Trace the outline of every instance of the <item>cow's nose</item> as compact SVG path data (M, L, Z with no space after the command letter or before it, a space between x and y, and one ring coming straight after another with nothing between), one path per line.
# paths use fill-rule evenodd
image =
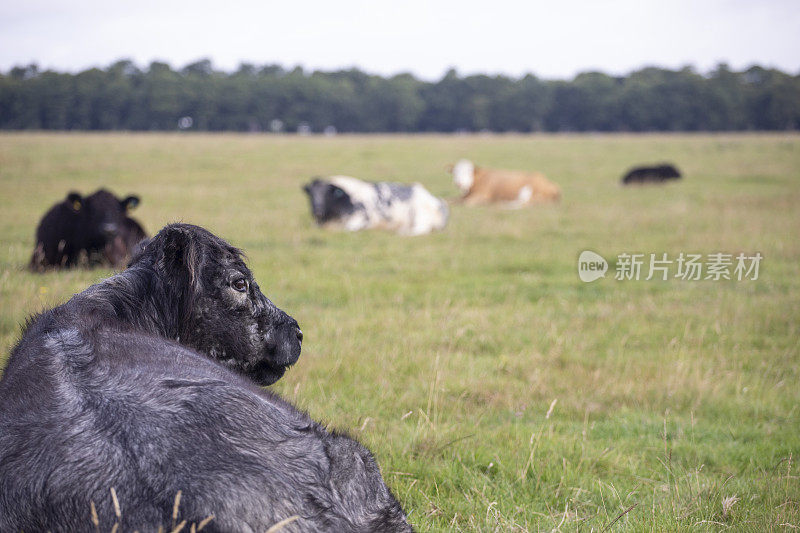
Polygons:
M112 236L116 234L118 229L118 228L117 224L113 223L104 223L102 224L101 225L101 230L104 234L108 236Z

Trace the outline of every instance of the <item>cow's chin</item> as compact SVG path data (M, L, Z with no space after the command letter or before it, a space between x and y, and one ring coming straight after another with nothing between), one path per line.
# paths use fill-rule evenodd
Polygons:
M322 221L317 221L317 226L324 229L337 230L343 230L347 228L346 224L347 220L346 217L342 217L338 218L328 218Z
M273 384L283 376L288 367L286 366L275 366L266 361L260 361L251 369L247 373L250 378L260 385L265 386Z
M314 215L314 219L316 223L319 227L326 227L334 225L338 222L338 219L329 215L319 216Z

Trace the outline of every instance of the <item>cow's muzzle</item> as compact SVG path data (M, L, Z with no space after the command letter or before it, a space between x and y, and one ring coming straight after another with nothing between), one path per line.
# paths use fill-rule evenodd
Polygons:
M116 236L119 231L119 226L115 223L103 223L100 225L100 229L104 236L108 238L112 238Z
M303 333L295 320L287 316L287 320L283 323L274 327L268 331L265 337L265 353L263 358L253 369L253 378L262 385L269 385L282 377L288 367L296 363L300 355L303 337Z

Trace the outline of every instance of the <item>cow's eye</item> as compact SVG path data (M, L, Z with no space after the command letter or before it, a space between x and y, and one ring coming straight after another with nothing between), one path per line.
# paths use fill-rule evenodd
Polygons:
M248 288L248 281L244 278L238 278L231 282L231 287L235 290L239 292L247 292Z

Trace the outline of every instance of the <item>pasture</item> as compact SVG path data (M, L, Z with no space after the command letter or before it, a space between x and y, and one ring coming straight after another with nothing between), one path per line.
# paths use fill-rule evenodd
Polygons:
M419 531L562 531L795 530L800 525L800 139L797 135L364 136L308 137L250 135L80 134L0 134L0 368L28 314L62 302L112 271L26 272L36 224L45 210L73 189L87 194L104 185L120 196L137 193L143 201L133 214L151 234L170 221L200 224L244 250L264 294L300 322L305 338L299 362L272 388L331 427L347 430L375 452L384 476ZM365 179L423 183L433 194L453 198L457 192L444 168L462 156L490 167L539 170L563 189L562 203L521 210L451 206L450 224L443 232L408 239L384 232L332 233L314 227L301 186L315 175L348 174ZM614 281L614 259L622 253L762 253L758 280ZM618 180L632 165L673 161L686 178L666 186L622 188ZM605 279L583 284L577 276L577 257L583 249L596 251L612 263Z

